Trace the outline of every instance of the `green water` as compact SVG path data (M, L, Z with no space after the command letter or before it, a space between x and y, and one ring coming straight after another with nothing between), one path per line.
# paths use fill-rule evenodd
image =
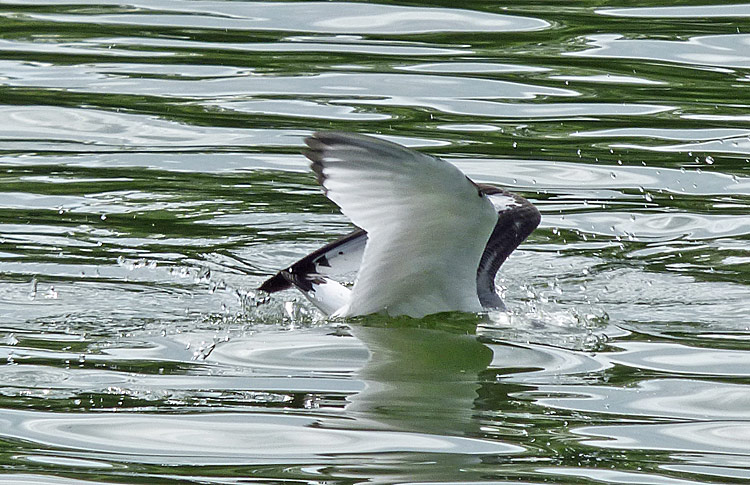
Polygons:
M639 2L567 2L324 2L0 0L0 484L457 483L633 483L679 485L747 482L750 478L750 176L750 4ZM328 322L293 291L265 299L252 290L271 273L353 228L323 195L300 152L304 137L321 128L375 134L450 160L474 180L503 186L533 200L544 216L540 227L504 266L497 280L511 313L506 316L438 315L422 321L373 319Z

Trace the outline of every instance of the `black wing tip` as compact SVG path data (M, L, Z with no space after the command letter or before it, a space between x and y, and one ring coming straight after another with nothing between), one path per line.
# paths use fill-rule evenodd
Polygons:
M307 148L302 150L302 154L311 161L311 170L316 174L317 182L327 191L324 184L327 178L325 172L326 163L333 161L339 162L346 161L330 157L336 148L344 147L351 148L368 152L373 155L377 154L386 157L413 156L418 153L409 148L374 136L357 133L353 133L338 131L319 131L304 139Z
M256 289L263 291L269 294L292 288L292 286L296 287L304 292L312 291L312 284L321 282L321 277L315 274L294 266L280 271L275 275L264 282L261 286Z
M361 229L357 229L352 232L320 248L304 257L287 268L280 271L275 275L268 279L257 289L270 293L284 290L295 286L304 291L309 289L310 281L314 282L324 280L315 273L316 269L316 265L326 265L326 254L344 244L367 235L365 231Z
M312 148L316 148L320 146L330 145L340 143L350 144L359 140L379 140L379 139L369 135L342 131L328 130L314 132L313 134L305 139L305 143ZM311 145L316 145L315 147Z
M302 150L303 155L310 160L310 164L311 170L315 173L317 182L325 189L324 183L326 179L324 171L323 150L318 150L311 148Z
M297 272L293 267L288 269L280 271L275 275L264 282L261 286L256 289L270 294L292 288L292 286L296 287L302 291L311 291L313 283L319 282L320 278L315 274L303 272Z
M375 139L370 136L337 131L317 131L310 136L305 138L304 141L308 148L307 152L321 154L329 147L339 144L355 144L357 140L366 140Z
M285 271L281 271L269 279L268 279L256 289L262 291L269 293L273 293L287 289L291 288L292 284L286 276Z
M370 151L386 153L397 153L406 151L413 152L413 150L400 144L389 141L377 136L368 134L339 131L317 131L304 140L306 145L314 152L323 152L327 149L339 145L344 145Z
M328 145L320 138L321 132L315 132L312 136L305 138L304 141L308 148L302 150L302 154L310 161L312 171L315 173L317 182L325 189L324 183L326 179L324 171L324 152Z

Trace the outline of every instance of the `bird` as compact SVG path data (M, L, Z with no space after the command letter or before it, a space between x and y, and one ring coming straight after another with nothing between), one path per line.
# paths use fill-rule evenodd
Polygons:
M407 316L415 319L442 312L480 312L494 310L508 311L495 286L496 273L507 258L540 224L540 211L523 197L496 186L475 183L452 164L439 158L373 136L332 131L317 132L304 140L307 147L303 152L325 194L358 229L318 249L270 277L257 288L262 292L273 293L295 287L326 316L345 318L379 313L391 317ZM349 287L336 279L356 272L354 283Z

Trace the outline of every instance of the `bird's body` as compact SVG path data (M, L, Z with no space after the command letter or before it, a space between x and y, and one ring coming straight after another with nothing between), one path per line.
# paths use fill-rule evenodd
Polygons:
M309 149L305 152L327 196L361 229L312 253L266 281L259 289L272 292L295 286L322 311L330 315L345 317L382 312L392 316L405 315L416 317L447 311L477 312L490 308L505 308L495 291L494 277L502 262L539 224L540 216L535 207L524 198L489 185L477 185L450 163L374 137L333 132L325 132L306 139ZM336 281L334 277L357 271L354 285L349 288Z

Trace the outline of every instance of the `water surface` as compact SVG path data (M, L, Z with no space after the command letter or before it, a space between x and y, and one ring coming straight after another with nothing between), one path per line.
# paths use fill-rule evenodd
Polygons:
M176 483L633 483L658 484L745 483L750 477L750 286L750 114L750 5L715 2L612 4L593 2L432 3L52 0L0 0L0 316L0 484ZM497 279L511 314L486 316L438 315L422 321L369 319L345 323L325 320L293 291L267 299L253 289L274 271L353 228L322 194L299 151L306 135L325 129L370 133L449 159L477 182L499 184L532 200L543 213L542 225L508 261Z

